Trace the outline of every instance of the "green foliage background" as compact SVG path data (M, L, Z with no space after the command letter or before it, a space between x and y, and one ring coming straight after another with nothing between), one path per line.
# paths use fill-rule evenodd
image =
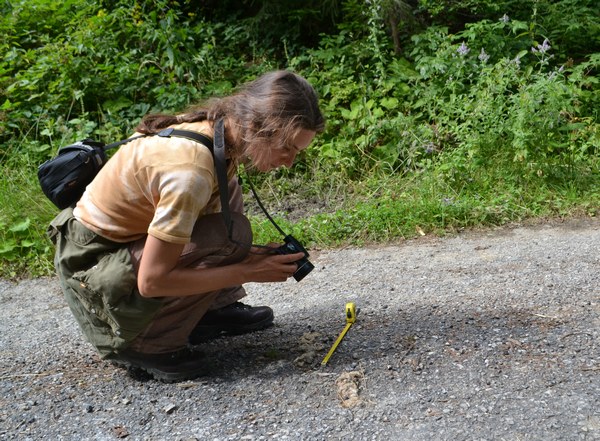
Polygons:
M593 0L509 0L491 1L411 0L245 1L137 0L4 0L0 5L0 158L3 177L0 186L0 277L41 276L52 272L52 247L45 236L45 227L57 211L38 189L35 169L61 146L88 136L110 142L126 137L144 114L157 111L176 111L205 98L230 92L235 86L271 69L289 68L307 77L319 92L329 127L293 168L254 178L268 206L295 236L314 247L383 242L429 232L440 233L471 226L500 224L532 217L580 215L596 216L600 208L598 67L600 63L599 11ZM258 242L276 239L273 229L260 215L253 217ZM308 200L301 220L288 212L291 205L297 211Z

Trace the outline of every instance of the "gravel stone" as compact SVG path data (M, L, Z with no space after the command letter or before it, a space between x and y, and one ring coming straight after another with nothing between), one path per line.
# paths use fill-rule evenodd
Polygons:
M202 346L212 364L211 374L190 382L165 384L116 367L99 359L80 333L63 298L56 278L0 282L0 440L308 440L600 440L600 219L587 218L464 232L441 238L427 236L390 245L313 251L310 259L317 268L300 283L249 284L246 303L271 305L277 315L274 326L258 333L216 339ZM345 326L345 303L354 302L359 310L357 319L325 367L320 363Z

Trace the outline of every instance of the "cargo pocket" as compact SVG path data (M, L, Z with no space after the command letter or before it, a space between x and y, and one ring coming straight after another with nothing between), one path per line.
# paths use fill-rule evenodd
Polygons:
M127 247L121 247L100 257L97 263L88 269L74 273L67 283L75 292L79 300L86 310L103 322L109 327L116 343L115 347L121 347L135 338L140 332L146 328L162 305L162 301L158 299L151 299L142 297L137 290L137 282ZM82 236L78 239L86 240Z
M99 235L93 231L89 229L79 222L76 218L72 217L73 218L68 219L66 223L67 224L66 235L67 239L71 242L79 246L84 246L88 245L93 241L99 238Z
M50 240L55 244L57 243L57 239L62 230L63 225L65 225L69 219L73 217L73 208L70 207L63 210L52 220L47 229L47 234Z

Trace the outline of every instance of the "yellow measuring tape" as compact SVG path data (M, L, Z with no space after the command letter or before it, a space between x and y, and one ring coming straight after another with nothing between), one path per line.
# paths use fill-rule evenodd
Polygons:
M347 303L345 307L346 321L346 325L333 345L328 353L323 360L321 364L323 367L327 364L330 358L333 354L344 337L352 325L356 320L356 308L354 303Z

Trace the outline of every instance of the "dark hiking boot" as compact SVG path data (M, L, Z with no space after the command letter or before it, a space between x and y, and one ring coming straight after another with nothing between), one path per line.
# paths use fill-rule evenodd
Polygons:
M111 355L106 359L116 365L131 369L139 369L146 372L156 379L168 383L193 379L208 373L209 365L204 353L186 347L179 350L167 353L155 354L142 353L127 349Z
M268 306L253 307L240 302L236 302L219 309L208 311L202 318L191 333L189 338L190 344L195 345L216 337L222 334L236 335L261 330L266 328L272 325L274 318L273 310Z

